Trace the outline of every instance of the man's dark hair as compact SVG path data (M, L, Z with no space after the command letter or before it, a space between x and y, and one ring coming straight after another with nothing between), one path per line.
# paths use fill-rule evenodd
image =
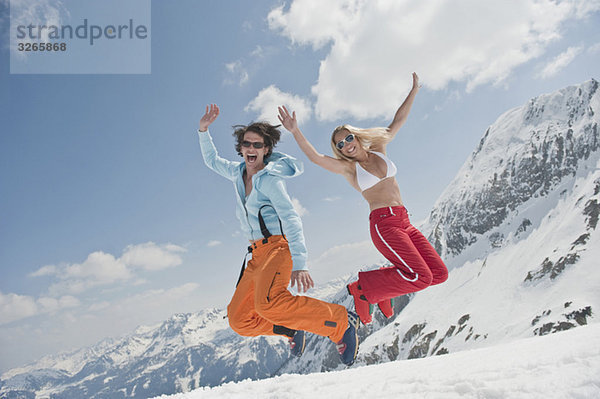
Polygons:
M248 125L238 125L232 126L235 130L232 136L236 137L236 143L235 148L240 157L242 154L241 149L244 136L246 132L253 132L261 136L269 150L265 157L266 159L271 155L274 148L280 139L281 133L278 128L282 125L272 125L266 122L255 122Z

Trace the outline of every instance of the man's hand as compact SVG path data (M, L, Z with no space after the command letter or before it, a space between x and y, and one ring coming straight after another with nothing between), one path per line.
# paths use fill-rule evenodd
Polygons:
M311 288L314 287L314 283L308 271L304 270L298 271L292 271L291 276L291 287L297 286L298 292L302 293L307 291Z
M203 132L207 130L210 124L216 119L219 114L219 107L215 104L211 104L210 107L207 104L205 114L201 119L199 125L199 130Z

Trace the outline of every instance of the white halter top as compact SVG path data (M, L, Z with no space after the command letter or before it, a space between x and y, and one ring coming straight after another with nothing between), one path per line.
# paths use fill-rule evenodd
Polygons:
M376 154L386 162L387 168L386 176L381 179L365 170L357 161L356 164L356 173L358 186L360 187L361 191L365 191L386 178L395 176L397 172L397 169L394 163L387 157L382 153L371 151L371 153Z

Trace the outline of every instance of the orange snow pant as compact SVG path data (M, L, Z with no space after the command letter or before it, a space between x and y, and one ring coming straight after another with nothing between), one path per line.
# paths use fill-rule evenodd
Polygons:
M334 342L340 342L347 328L348 319L345 307L304 296L294 296L288 290L292 269L292 260L287 241L282 235L275 235L268 238L266 244L261 241L252 244L252 256L238 284L233 297L227 309L230 327L238 334L244 336L277 335L277 326L283 326L295 330L301 330L328 337Z

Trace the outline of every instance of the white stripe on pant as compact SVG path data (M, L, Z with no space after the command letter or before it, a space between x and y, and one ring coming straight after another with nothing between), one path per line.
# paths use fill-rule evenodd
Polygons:
M387 247L408 269L411 273L415 274L415 278L414 279L410 279L404 276L400 270L400 269L396 267L396 270L401 277L407 281L412 282L417 281L419 277L418 273L415 273L413 269L406 263L390 245L385 241L380 232L377 224L375 224L375 228L379 238ZM391 207L390 210L391 212Z

